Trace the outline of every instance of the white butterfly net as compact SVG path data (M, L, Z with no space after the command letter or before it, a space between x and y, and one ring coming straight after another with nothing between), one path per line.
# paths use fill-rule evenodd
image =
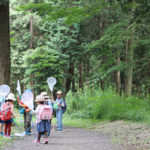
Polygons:
M7 85L1 85L0 88L0 95L3 96L7 96L8 95L10 91L10 87Z
M51 77L47 79L47 82L51 92L52 90L53 92L53 88L57 81L56 80L54 77Z
M22 95L21 100L24 104L28 106L29 109L33 110L34 105L33 104L33 98L34 100L33 93L31 92L24 92Z
M5 98L10 92L10 87L9 86L4 84L5 85L1 85L0 88L0 103L5 102Z

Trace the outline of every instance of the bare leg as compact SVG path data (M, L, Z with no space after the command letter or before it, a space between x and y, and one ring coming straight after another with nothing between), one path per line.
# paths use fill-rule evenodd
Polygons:
M48 137L47 132L44 132L45 138L47 138Z
M0 133L2 133L2 123L0 123Z
M47 136L48 138L47 132L44 132L45 137L45 141L44 144L48 144L48 140Z
M38 131L38 135L37 139L39 142L41 138L41 134L43 133L39 132Z

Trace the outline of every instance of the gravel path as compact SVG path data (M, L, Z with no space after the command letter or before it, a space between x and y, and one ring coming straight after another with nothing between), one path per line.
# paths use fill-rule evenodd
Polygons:
M44 140L42 137L41 142L42 143L37 145L33 143L32 142L34 138L34 136L33 135L29 136L26 136L23 138L18 139L14 142L8 147L3 150L125 150L124 148L119 145L113 144L111 143L110 138L98 132L87 130L82 129L78 128L69 127L65 127L63 131L64 132L54 132L52 131L50 138L49 136L49 141L48 145L43 144Z

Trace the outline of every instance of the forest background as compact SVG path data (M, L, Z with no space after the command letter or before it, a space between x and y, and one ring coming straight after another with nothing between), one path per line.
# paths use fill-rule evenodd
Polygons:
M14 0L10 0L10 32L11 62L10 85L15 92L18 78L21 82L22 90L29 88L33 89L35 95L44 90L48 91L48 87L46 81L49 76L53 76L58 80L55 90L61 89L67 95L66 98L68 105L68 112L72 117L83 118L106 118L112 120L124 119L138 121L145 121L150 120L150 102L149 98L150 88L150 71L149 67L150 63L150 4L149 0L62 0L24 0L20 1Z

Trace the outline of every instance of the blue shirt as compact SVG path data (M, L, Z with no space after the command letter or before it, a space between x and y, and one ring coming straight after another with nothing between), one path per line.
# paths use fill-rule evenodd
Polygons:
M62 98L58 99L58 97L55 102L56 104L60 104L58 107L58 110L62 110L62 107L60 105L62 105L63 101L63 99Z

